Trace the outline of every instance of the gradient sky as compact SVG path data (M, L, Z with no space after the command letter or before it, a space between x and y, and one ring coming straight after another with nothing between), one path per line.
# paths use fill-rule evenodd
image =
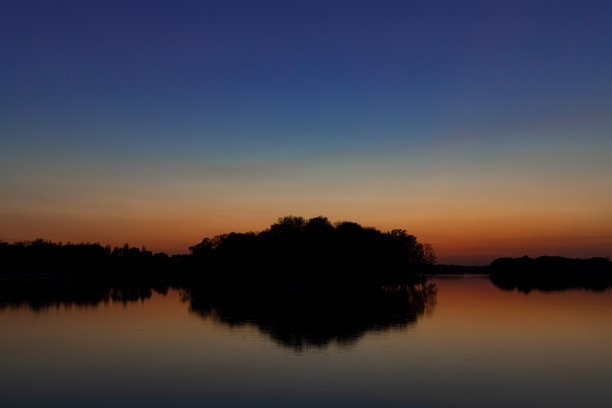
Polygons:
M310 1L21 1L2 0L0 10L0 239L11 242L39 237L62 241L144 245L153 250L181 254L204 237L231 231L263 230L283 215L326 216L333 221L349 220L384 230L402 227L436 248L441 263L486 264L496 257L529 255L606 256L612 253L612 1L427 1Z

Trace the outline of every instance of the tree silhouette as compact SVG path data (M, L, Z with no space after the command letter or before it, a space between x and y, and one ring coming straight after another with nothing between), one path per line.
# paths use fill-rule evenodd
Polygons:
M190 247L195 267L205 275L215 280L239 280L243 282L268 284L288 279L297 279L312 282L335 284L342 283L380 284L389 281L411 280L436 260L432 246L419 243L414 235L410 235L404 230L397 229L386 233L370 227L363 227L357 223L346 221L332 225L326 217L320 216L306 220L302 217L287 216L281 218L268 229L258 233L231 233L203 239L200 243Z
M604 290L612 286L612 263L604 258L599 257L588 259L572 259L560 257L551 257L547 256L536 258L530 258L526 256L519 258L500 258L493 261L489 267L491 281L501 289L510 290L516 289L521 292L528 293L533 290L550 291L563 290L573 288L580 288L592 290Z

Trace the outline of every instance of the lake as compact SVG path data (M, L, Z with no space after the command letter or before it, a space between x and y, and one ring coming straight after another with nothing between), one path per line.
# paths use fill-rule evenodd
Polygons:
M0 407L107 407L111 406L322 407L612 407L612 292L577 290L526 293L499 289L485 276L436 277L418 288L387 288L384 296L357 295L339 299L306 298L298 287L289 286L282 299L258 299L257 294L239 303L218 294L180 289L102 292L93 297L42 300L6 299L0 310Z

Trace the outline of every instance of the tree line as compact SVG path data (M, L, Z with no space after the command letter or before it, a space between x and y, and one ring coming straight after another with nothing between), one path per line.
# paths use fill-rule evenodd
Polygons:
M32 241L15 242L11 244L4 242L0 242L0 257L3 273L75 273L82 275L99 273L110 274L130 273L151 274L160 273L171 265L171 258L163 253L154 254L144 248L131 247L127 244L113 248L109 245L103 246L98 243L58 243L40 238Z
M215 278L259 281L265 279L278 281L283 280L311 281L370 282L382 283L409 280L435 263L435 254L431 245L418 242L417 238L404 230L396 229L386 232L347 221L333 224L324 216L307 219L295 216L287 216L280 218L266 230L260 232L238 233L234 232L204 239L196 245L190 247L193 265L201 270L224 271L209 277Z
M418 242L416 237L400 229L384 232L347 221L333 224L325 217L306 218L294 216L285 216L261 232L229 233L207 238L189 248L190 254L170 257L163 253L154 254L144 248L139 249L128 245L113 248L96 243L57 243L42 239L26 242L8 243L0 241L0 256L3 273L36 272L67 272L84 274L96 272L117 274L180 273L210 281L260 283L296 281L298 286L303 282L321 281L332 282L370 282L383 283L399 281L408 281L435 263L435 254L431 245Z
M597 291L602 291L612 287L612 262L608 259L601 257L586 259L574 259L555 256L546 256L535 258L525 256L518 258L499 258L493 261L487 269L491 280L497 287L507 290L517 290L524 293L528 293L533 290L548 291L556 291L575 288L579 288Z

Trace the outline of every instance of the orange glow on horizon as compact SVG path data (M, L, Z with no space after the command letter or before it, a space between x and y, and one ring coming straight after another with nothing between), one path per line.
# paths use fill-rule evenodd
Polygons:
M386 231L396 228L404 229L418 237L419 241L431 243L437 254L439 263L486 264L497 257L527 255L531 256L554 255L577 257L610 256L612 247L612 236L606 232L612 230L611 226L594 220L565 220L561 222L555 218L485 217L473 216L462 221L454 220L449 217L414 218L400 217L396 223L387 217L371 216L337 217L338 210L328 217L332 222L349 220ZM264 211L255 209L252 214L234 213L229 212L220 216L196 216L189 212L159 216L142 213L136 216L113 216L101 215L96 218L75 216L67 217L22 216L12 218L4 232L12 232L0 238L8 242L32 240L38 237L65 242L98 242L115 246L126 243L158 252L173 254L188 253L188 247L200 242L203 238L230 232L263 231L278 219L279 215L270 210ZM307 219L324 213L287 211L281 215L303 215Z

